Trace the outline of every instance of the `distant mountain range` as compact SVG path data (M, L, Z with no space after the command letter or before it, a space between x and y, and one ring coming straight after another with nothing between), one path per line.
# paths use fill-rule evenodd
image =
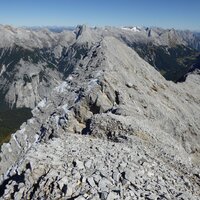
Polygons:
M34 31L35 29L35 31L43 29L47 29L53 32L59 33L66 30L71 31L75 30L76 28L77 27L69 26L24 26L21 28L32 30Z

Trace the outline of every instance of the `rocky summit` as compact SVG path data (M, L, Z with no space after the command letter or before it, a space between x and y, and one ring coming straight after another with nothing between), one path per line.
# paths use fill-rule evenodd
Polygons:
M144 59L136 50L142 45L148 45L151 41L156 47L165 46L165 50L181 44L184 49L191 48L192 43L187 42L188 35L173 30L169 31L157 29L152 30L135 28L125 28L121 29L113 28L89 28L81 25L74 31L68 32L54 33L47 31L14 30L10 27L5 27L1 29L8 31L9 43L5 40L0 42L7 48L12 48L16 43L24 49L35 50L31 57L22 57L13 67L11 71L6 71L9 65L4 64L4 70L1 77L4 82L8 81L8 73L12 74L15 78L10 81L11 85L6 91L6 98L10 105L26 106L33 108L32 113L33 117L21 125L20 130L12 134L10 141L1 145L0 178L0 199L41 199L98 200L171 199L198 200L200 196L200 85L200 79L198 68L188 74L185 81L176 83L165 79L157 69ZM16 69L22 74L28 74L27 80L23 80L15 73L11 73ZM18 89L21 98L13 98L13 87ZM38 62L32 62L35 55L40 56ZM40 81L40 71L44 72ZM49 67L50 60L54 67ZM138 47L130 44L140 44Z

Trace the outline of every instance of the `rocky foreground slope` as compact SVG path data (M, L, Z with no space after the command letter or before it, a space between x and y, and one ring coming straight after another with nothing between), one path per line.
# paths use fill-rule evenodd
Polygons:
M166 80L150 65L146 62L132 49L114 37L106 36L98 38L91 35L91 47L85 56L78 60L71 75L51 91L33 110L33 117L21 126L20 130L13 134L10 142L2 146L1 153L0 172L1 176L0 195L1 199L123 199L200 199L200 170L199 166L200 144L200 89L199 85L200 77L197 73L189 75L185 82L176 84Z

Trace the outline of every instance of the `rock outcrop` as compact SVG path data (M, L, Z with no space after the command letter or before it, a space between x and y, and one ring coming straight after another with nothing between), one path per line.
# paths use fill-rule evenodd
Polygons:
M73 72L61 83L52 90L33 110L33 118L22 125L20 130L13 134L10 142L2 146L1 153L0 172L1 176L0 197L4 199L119 199L198 199L200 195L200 173L199 169L200 141L200 106L200 89L199 84L200 78L199 74L190 74L185 82L176 84L165 80L163 76L150 65L139 57L137 53L115 37L107 36L92 38L90 44L86 44L86 36L81 40L79 35L80 43L87 48L87 53L74 63ZM85 30L89 36L91 31Z

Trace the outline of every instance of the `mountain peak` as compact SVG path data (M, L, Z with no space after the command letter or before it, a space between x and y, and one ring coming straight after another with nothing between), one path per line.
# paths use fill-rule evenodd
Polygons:
M82 25L78 25L75 30L76 36L77 39L80 35L82 35L83 32L88 31L86 30L90 27L88 27L84 24Z

